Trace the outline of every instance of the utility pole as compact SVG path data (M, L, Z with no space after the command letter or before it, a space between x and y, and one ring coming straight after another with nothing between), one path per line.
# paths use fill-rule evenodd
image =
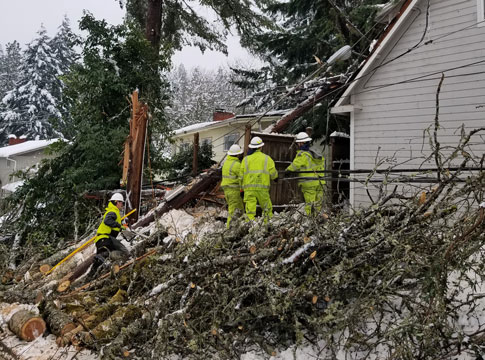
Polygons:
M194 134L193 147L193 157L192 170L192 174L195 178L197 176L198 168L198 163L199 143L199 134L198 132Z

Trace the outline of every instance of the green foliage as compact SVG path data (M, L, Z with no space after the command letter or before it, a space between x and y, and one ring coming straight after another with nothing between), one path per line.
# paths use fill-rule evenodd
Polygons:
M209 50L217 50L227 54L227 48L225 41L230 29L235 29L244 41L248 42L262 31L273 27L271 20L260 10L264 10L274 0L252 0L248 1L230 0L217 1L199 0L195 4L178 0L162 0L162 26L161 30L162 44L169 44L175 49L180 50L184 45L198 46L202 51ZM126 0L127 17L135 21L139 29L145 30L146 22L147 4L149 0ZM216 21L210 21L199 15L200 11L195 6L214 12L217 16Z
M11 208L22 204L20 215L11 226L12 230L28 234L23 240L35 247L42 247L46 253L62 245L59 238L72 238L74 222L74 203L78 205L80 231L84 231L93 215L93 203L83 199L82 194L91 190L118 188L121 174L120 160L124 142L129 132L130 107L126 97L135 89L139 89L141 99L155 109L163 109L164 100L160 90L164 85L158 71L168 66L166 56L155 57L143 34L129 24L110 26L104 21L99 21L87 13L80 22L80 29L89 32L82 49L82 62L73 66L70 73L64 77L65 85L64 97L71 110L66 126L69 143L57 143L49 150L57 156L42 163L35 177L28 179L25 174L25 184L9 199ZM163 131L165 125L162 111L158 110L152 113L152 131Z
M193 144L182 148L173 156L169 159L167 159L163 165L162 172L166 174L168 178L173 178L184 177L190 175L192 171L193 153ZM212 144L204 143L199 147L198 158L198 171L209 168L216 163L212 159L213 155Z

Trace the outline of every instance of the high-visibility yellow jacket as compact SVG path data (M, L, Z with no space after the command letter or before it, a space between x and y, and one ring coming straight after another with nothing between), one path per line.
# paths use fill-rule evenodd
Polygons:
M303 171L315 171L324 170L324 157L318 157L310 151L298 150L294 160L286 170L294 172ZM302 179L298 181L298 185L302 187L312 187L325 184L325 180L308 180ZM318 177L322 177L325 175L322 173L318 173L307 172L303 173L298 173L298 177L306 177L313 178Z
M103 219L97 230L97 234L95 240L95 242L103 238L107 238L111 236L116 238L121 230L121 218L119 210L113 203L109 202L108 207L105 209L106 211L103 217Z
M227 156L227 157L222 168L222 178L221 187L224 189L232 188L241 189L241 178L239 177L240 167L241 161L235 156Z
M249 189L253 190L260 189L265 189L269 190L270 186L270 180L275 180L278 176L274 162L269 156L261 152L261 150L256 150L253 154L246 156L243 160L241 164L239 173L242 180L242 188L245 190Z

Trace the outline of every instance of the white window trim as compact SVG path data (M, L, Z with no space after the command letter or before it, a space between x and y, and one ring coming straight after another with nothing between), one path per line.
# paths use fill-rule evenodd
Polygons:
M226 152L228 151L230 146L226 149L225 148L226 141L226 137L234 135L237 139L239 137L239 133L235 132L235 133L226 134L223 139L223 151ZM237 145L237 140L236 143Z
M479 28L480 27L484 27L485 25L485 0L477 0L477 12L478 16L477 20Z

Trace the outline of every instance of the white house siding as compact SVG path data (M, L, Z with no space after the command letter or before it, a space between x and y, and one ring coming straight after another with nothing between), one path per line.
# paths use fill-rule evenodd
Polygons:
M354 111L351 117L351 128L353 132L352 161L354 170L374 168L377 159L390 158L393 162L408 168L419 166L430 153L429 140L425 130L429 128L432 134L436 109L436 93L442 71L446 76L440 93L439 138L442 146L455 146L459 139L459 128L463 124L469 130L485 126L485 62L470 66L474 62L485 61L485 27L477 26L477 0L431 0L429 19L429 28L420 47L393 61L385 64L419 43L426 26L426 16L427 0L421 0L414 11L396 34L395 40L388 47L380 60L382 65L352 92L351 103L363 109ZM368 204L369 198L362 184L353 184L353 206ZM485 133L476 138L472 149L475 157L480 158L485 151ZM435 167L433 160L426 166ZM430 39L434 42L424 46Z
M45 148L41 150L35 151L20 155L13 155L8 158L12 160L8 160L4 157L0 157L0 181L2 186L7 184L19 180L15 178L10 179L10 175L15 171L24 170L38 163L43 159L47 157L44 152Z
M214 154L213 159L218 162L223 159L227 151L224 151L224 139L225 135L236 134L241 138L238 143L240 146L244 146L244 135L246 122L239 122L226 125L227 126L202 128L198 130L199 134L199 142L201 145L204 139L210 139L213 149ZM175 141L175 146L176 148L180 147L181 143L193 143L194 135L196 131L185 134L179 134L174 137ZM263 129L270 125L276 118L266 118L261 121L261 127ZM252 127L253 130L259 130L259 124L254 124Z

